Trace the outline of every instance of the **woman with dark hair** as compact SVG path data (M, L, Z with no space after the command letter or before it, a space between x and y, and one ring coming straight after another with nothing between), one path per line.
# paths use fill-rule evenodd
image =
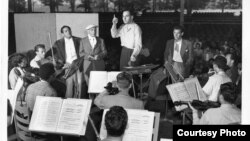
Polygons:
M27 58L22 54L18 54L14 56L11 59L11 64L13 67L9 74L9 81L11 89L15 89L15 88L18 78L21 78L19 77L23 78L25 74L25 70L24 69L27 65Z

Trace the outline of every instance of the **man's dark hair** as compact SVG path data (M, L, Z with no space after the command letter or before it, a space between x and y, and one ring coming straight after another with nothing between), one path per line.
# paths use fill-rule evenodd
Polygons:
M41 78L42 79L46 81L50 78L50 76L54 74L55 72L54 65L51 63L46 63L42 65L39 70L39 75Z
M128 116L127 113L123 107L117 106L112 106L109 111L108 110L105 116L105 125L107 130L107 134L114 137L119 137L123 135L125 131L127 124L128 120Z
M226 70L228 69L227 62L226 58L222 56L217 56L214 61L213 63L217 65L218 67L219 68L225 71Z
M227 83L221 84L220 89L220 93L224 98L224 100L228 102L233 104L235 101L237 97L235 84L233 82L229 82Z
M25 55L21 54L17 54L15 55L11 58L11 62L12 66L17 67L18 67L18 65L24 60L22 59L27 59Z
M71 32L71 28L69 26L65 25L61 27L61 33L63 33L63 29L66 28L68 28Z
M129 88L130 85L132 81L132 77L129 73L123 72L122 72L118 74L117 77L117 83L120 88L124 89Z
M180 30L182 32L180 33L184 32L184 30L183 26L177 25L175 26L174 26L173 30Z
M45 49L45 45L43 44L39 44L34 47L35 52L37 52L39 48Z
M133 16L135 15L133 10L126 9L122 12L128 11L132 17Z
M230 55L230 59L233 60L234 60L234 64L232 65L237 66L239 62L238 56L234 53L227 53L227 55Z

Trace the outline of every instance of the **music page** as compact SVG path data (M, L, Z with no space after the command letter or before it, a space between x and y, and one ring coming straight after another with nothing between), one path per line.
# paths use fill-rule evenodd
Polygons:
M67 134L73 134L80 135L82 131L83 125L86 130L87 122L86 120L87 116L85 115L88 115L90 110L91 100L79 99L65 99L63 102L60 116L57 127L57 132ZM85 131L84 129L84 133L85 135Z
M173 102L178 101L191 101L191 99L187 90L184 83L182 82L177 83L171 84L166 86L168 90L170 95ZM180 111L188 107L187 105L181 105L179 106L175 106L176 110L179 111Z
M205 101L207 99L203 91L197 78L196 76L195 78L193 78L185 79L184 83L189 93L189 96L190 94L192 100L196 100Z
M37 96L31 120L29 127L29 130L34 131L53 132L55 132L60 113L60 111L62 103L63 100L60 98L53 97Z
M88 93L100 93L104 91L105 89L104 87L107 85L108 81L108 76L106 71L91 71L90 74L89 80L89 84Z
M113 72L108 72L108 77L107 82L110 82L118 80L116 78L119 73L122 73L118 71L111 71ZM106 85L105 84L105 86L106 86Z

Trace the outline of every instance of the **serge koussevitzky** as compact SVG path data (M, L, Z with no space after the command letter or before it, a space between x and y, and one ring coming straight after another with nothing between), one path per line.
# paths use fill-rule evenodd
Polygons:
M220 136L246 136L246 131L242 131L239 129L235 131L231 131L228 129L219 129L219 132L218 130L212 131L203 131L200 129L197 131L186 131L182 129L178 129L177 131L177 135L181 137L182 136L186 136L187 138L187 136L191 137L193 136L195 137L200 136L209 137L209 136L213 138L214 138L218 135L217 134Z

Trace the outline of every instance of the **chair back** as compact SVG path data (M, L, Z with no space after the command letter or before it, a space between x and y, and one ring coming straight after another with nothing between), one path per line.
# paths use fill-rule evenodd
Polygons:
M14 119L16 131L18 141L22 141L20 140L26 141L30 141L32 140L31 136L31 132L28 130L30 119L28 108L26 103L22 101L21 103L21 101L17 101L16 104L14 112Z

